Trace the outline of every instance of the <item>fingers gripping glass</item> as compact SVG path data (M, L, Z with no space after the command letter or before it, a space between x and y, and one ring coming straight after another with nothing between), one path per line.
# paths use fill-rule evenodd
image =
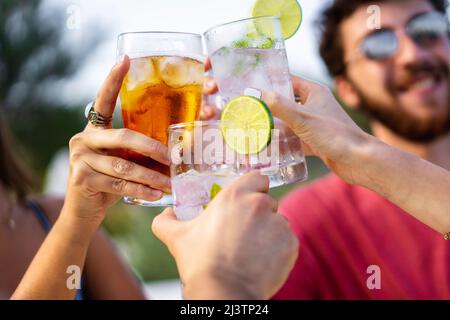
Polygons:
M448 36L449 29L447 19L445 15L437 12L431 12L427 13L421 14L410 20L406 27L406 34L419 45L425 47L433 44L438 40ZM392 57L398 52L400 45L398 37L394 30L388 29L381 29L372 33L365 37L360 47L360 50L363 55L369 59L374 60L384 60Z

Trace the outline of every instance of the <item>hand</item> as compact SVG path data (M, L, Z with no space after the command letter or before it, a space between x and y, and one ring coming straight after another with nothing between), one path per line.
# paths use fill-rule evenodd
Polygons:
M218 92L217 84L213 78L208 76L205 76L204 84L203 89L203 102L200 117L201 120L211 120L220 118L220 111L217 106L212 104L208 104L208 98ZM209 57L205 63L205 71L209 71L211 68L211 63Z
M353 183L353 175L352 168L358 161L353 155L355 150L366 143L371 138L358 127L342 108L328 88L322 85L296 77L292 77L294 93L301 98L301 106L273 92L263 92L263 99L267 104L274 115L282 120L301 138L305 145L305 150L307 154L318 156L326 163L328 167L347 182Z
M89 123L84 131L74 136L70 142L70 169L67 194L63 213L71 212L77 218L99 225L103 220L106 209L114 203L122 196L132 196L151 201L161 198L164 192L170 192L170 182L169 177L117 156L119 150L130 150L152 158L164 164L169 165L168 151L165 145L142 134L126 129L115 129L96 127ZM112 70L98 94L95 105L95 110L105 116L112 116L123 79L129 68L129 58L125 56Z
M268 178L254 172L240 178L237 182L221 191L200 216L193 220L185 222L177 221L173 209L167 209L154 219L152 227L154 234L165 243L175 258L184 287L184 298L191 299L266 299L274 295L284 283L298 256L298 242L285 218L277 213L277 202L267 194L269 187Z

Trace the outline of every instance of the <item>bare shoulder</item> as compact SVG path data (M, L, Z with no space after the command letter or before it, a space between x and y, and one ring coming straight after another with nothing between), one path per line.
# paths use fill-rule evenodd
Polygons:
M62 197L54 196L42 195L34 199L40 205L51 222L54 223L58 218L64 204L64 198Z

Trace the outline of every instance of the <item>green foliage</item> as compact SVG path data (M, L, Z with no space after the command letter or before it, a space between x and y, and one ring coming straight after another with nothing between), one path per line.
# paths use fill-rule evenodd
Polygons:
M16 138L25 148L26 162L34 168L39 177L43 178L45 174L46 169L54 154L60 149L67 146L70 139L73 135L82 130L85 124L85 120L82 113L79 109L71 108L56 108L41 106L43 107L34 107L14 109L8 111L5 116Z
M148 208L126 205L120 203L108 212L104 225L107 230L114 238L119 245L126 250L126 257L139 277L145 281L151 281L177 278L178 274L175 262L165 245L158 239L154 235L151 230L151 225L154 217L161 212L164 208Z
M39 0L1 0L0 5L0 112L4 113L9 125L28 155L27 161L37 172L42 179L46 167L54 154L62 147L67 145L70 137L83 128L85 121L80 110L81 106L71 109L66 106L55 105L55 101L59 92L50 90L51 96L47 96L44 91L45 85L50 86L60 80L69 79L82 64L86 57L87 47L93 48L99 36L97 28L93 27L90 36L86 37L77 50L67 48L63 41L67 16L65 11L61 8L47 8L43 11L41 6L43 2Z

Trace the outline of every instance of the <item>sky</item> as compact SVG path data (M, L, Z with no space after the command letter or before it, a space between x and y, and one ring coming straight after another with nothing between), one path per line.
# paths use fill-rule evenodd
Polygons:
M219 24L249 17L254 0L100 0L45 0L42 9L58 6L67 16L66 23L64 27L64 41L69 46L77 46L87 35L100 27L103 33L103 37L98 46L88 53L88 57L69 81L59 84L60 99L64 102L72 104L80 104L93 99L116 59L116 43L117 37L121 32L138 31L179 31L197 33L201 34L209 28ZM299 0L303 10L303 21L301 27L294 36L286 41L286 46L291 72L319 81L328 82L327 74L318 54L318 44L317 33L314 27L314 22L322 8L329 0Z

